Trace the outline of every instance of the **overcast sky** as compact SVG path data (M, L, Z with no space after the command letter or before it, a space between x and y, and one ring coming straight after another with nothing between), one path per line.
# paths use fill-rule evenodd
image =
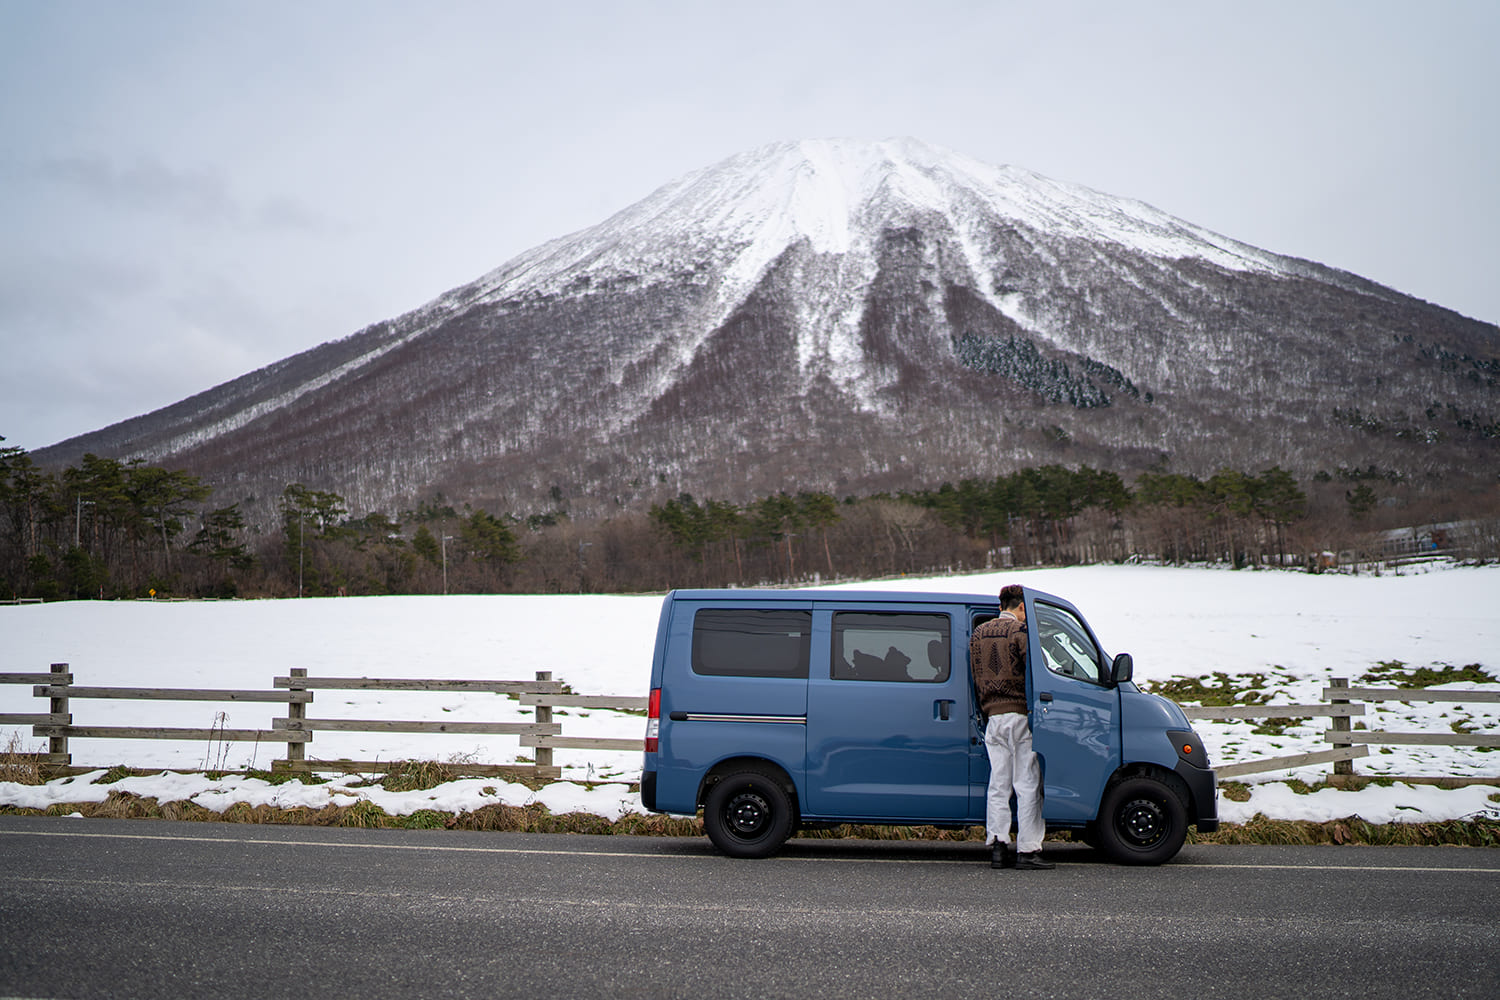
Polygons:
M799 138L911 136L997 164L1009 163L1149 204L1242 241L1342 268L1487 322L1500 322L1500 2L1404 2L914 2L496 2L0 0L0 436L31 450L161 407L279 359L414 308L545 240L592 225L682 174L768 142Z

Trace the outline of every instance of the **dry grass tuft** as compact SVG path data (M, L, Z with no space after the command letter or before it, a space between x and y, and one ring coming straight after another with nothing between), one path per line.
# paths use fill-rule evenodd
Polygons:
M1258 814L1252 820L1242 824L1224 824L1216 833L1206 834L1189 831L1188 843L1219 844L1336 845L1345 844L1380 846L1439 846L1500 847L1500 820L1479 819L1415 823L1374 824L1355 816L1328 822L1273 820Z
M13 732L10 737L4 750L0 752L0 781L24 785L40 785L44 783L43 775L38 753L26 751L19 732Z
M334 825L344 827L377 828L395 825L393 818L377 805L368 800L362 800L346 807L341 807L341 812Z
M460 767L435 761L403 760L392 764L379 783L386 791L399 792L427 790L458 779Z
M127 792L111 791L104 802L96 803L86 803L75 806L74 810L89 818L130 819L161 818L161 807L155 798L146 798Z

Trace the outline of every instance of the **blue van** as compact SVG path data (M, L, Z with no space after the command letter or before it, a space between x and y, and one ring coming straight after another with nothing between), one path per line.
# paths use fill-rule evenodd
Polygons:
M989 765L968 657L971 630L999 612L991 596L849 591L692 590L671 592L664 601L654 650L641 796L649 811L691 815L703 808L706 834L725 855L750 858L772 856L797 829L845 823L963 827L984 824ZM1107 658L1083 616L1066 600L1027 588L1028 702L1034 747L1043 762L1044 815L1048 828L1073 830L1120 863L1161 864L1178 853L1191 821L1201 832L1217 829L1215 776L1201 741L1177 705L1134 686L1130 654Z

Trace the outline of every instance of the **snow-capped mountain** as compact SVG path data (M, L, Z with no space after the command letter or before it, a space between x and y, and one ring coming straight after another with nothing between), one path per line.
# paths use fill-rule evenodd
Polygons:
M356 511L393 508L438 491L485 508L523 513L565 501L575 513L602 513L684 491L738 500L789 487L849 492L922 486L1047 462L1094 464L1128 474L1155 465L1206 475L1225 465L1253 472L1277 463L1298 473L1371 464L1413 472L1460 470L1500 441L1500 330L1331 268L1270 253L1205 230L1146 205L904 139L879 142L822 140L770 145L687 175L594 227L549 242L403 316L306 352L167 408L39 452L41 460L70 461L87 451L183 466L221 485L224 499L267 503L288 481L339 491Z

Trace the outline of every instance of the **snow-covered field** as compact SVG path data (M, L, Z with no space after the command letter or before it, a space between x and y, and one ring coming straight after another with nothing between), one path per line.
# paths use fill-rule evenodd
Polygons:
M579 693L643 695L647 685L660 596L562 596L406 597L200 603L82 602L0 607L0 672L45 672L53 661L70 663L76 686L265 689L295 666L315 676L530 679L544 669ZM1110 654L1130 651L1140 683L1179 677L1263 675L1275 702L1317 702L1328 679L1343 676L1355 684L1381 661L1401 660L1409 666L1481 664L1491 676L1500 676L1500 568L1440 568L1398 576L1362 577L1111 565L858 584L860 588L987 593L1012 580L1063 596L1081 608ZM0 783L0 804L31 806L103 800L111 789L223 809L236 802L318 806L369 798L392 814L540 801L555 812L582 810L614 818L640 807L625 785L639 776L639 753L557 750L565 779L538 792L496 779L462 780L425 792L389 793L353 778L320 785L168 774L99 785L92 774L32 787ZM1375 822L1500 815L1493 784L1453 790L1407 785L1295 795L1284 779L1316 781L1329 770L1321 766L1254 777L1250 802L1219 801L1221 818L1239 822L1259 812L1276 818L1324 820L1358 815ZM502 695L320 690L308 714L317 718L521 721L531 712ZM318 733L307 751L311 758L381 760L466 758L504 764L528 753L513 737ZM190 769L266 768L285 746L79 739L71 742L75 764ZM266 729L285 707L271 704L78 700L71 705L76 725L211 727ZM1500 785L1500 750L1379 746L1354 764L1358 774L1492 776ZM1326 719L1315 719L1280 736L1255 735L1253 723L1195 723L1216 765L1325 748ZM1500 705L1394 703L1370 707L1369 729L1447 732L1455 722L1478 732L1500 732ZM637 738L643 730L641 716L570 708L553 713L568 735ZM0 713L43 711L26 686L0 685ZM42 748L28 731L0 727L0 747L16 732L27 750Z

